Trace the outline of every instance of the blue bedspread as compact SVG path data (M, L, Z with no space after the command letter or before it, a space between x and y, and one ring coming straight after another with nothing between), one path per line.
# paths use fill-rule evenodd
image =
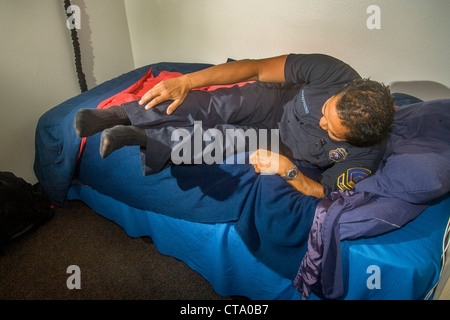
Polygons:
M81 162L78 157L81 140L75 134L73 127L74 114L81 108L94 108L105 99L127 88L140 79L149 70L147 66L123 75L71 99L52 109L41 117L36 132L36 153L34 170L43 188L56 204L62 204L74 179L81 183L130 206L184 220L206 223L220 223L233 222L236 230L252 254L271 269L288 279L295 279L299 266L308 248L308 240L316 209L321 199L302 195L287 184L278 176L258 176L249 165L208 165L180 166L169 168L155 175L142 176L139 147L124 147L105 159L100 158L98 151L100 134L88 137ZM389 225L391 229L399 228L417 215L406 216L396 225L390 222L390 218L364 216L359 220L359 211L348 210L349 201L333 203L334 220L327 220L323 222L333 230L327 234L319 232L326 242L325 255L320 267L331 271L326 278L316 284L323 287L317 292L332 291L327 297L337 298L343 293L342 274L332 268L340 265L338 244L341 239L341 228L347 228L355 222L362 227L357 230L368 230L366 221L376 220L376 224ZM151 65L155 77L161 70L189 72L209 66L202 64L163 64ZM371 200L369 204L379 205L386 195L377 195L374 190L361 190L362 195ZM318 174L314 169L303 167L304 172L311 176ZM344 234L358 234L353 230ZM346 218L340 224L341 215ZM444 185L442 192L448 191ZM369 235L377 235L378 230ZM339 288L335 291L336 282ZM361 232L357 236L365 236Z
M293 279L296 274L301 260L307 249L307 239L317 204L322 200L298 193L278 176L258 176L250 165L212 165L174 166L154 175L142 176L139 147L128 147L114 153L104 160L100 157L98 151L100 134L88 138L79 171L79 179L81 183L110 196L124 203L136 208L163 214L171 217L194 222L213 223L234 222L236 230L251 251L262 262L285 277Z

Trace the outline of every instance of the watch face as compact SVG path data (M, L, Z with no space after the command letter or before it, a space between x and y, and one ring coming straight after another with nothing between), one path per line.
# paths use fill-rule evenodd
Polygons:
M292 179L295 178L296 174L296 171L292 169L287 173L287 175L288 179Z
M285 176L286 181L287 180L291 180L296 178L298 174L298 170L297 167L295 167L293 168L288 170L288 171Z

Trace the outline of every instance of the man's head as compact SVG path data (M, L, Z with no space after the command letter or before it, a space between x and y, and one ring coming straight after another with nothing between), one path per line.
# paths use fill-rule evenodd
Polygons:
M320 126L327 131L331 138L338 141L346 141L354 145L363 147L375 145L385 139L389 133L389 129L394 117L394 100L388 87L378 82L367 79L358 79L347 84L325 103L322 109L323 116L320 122Z

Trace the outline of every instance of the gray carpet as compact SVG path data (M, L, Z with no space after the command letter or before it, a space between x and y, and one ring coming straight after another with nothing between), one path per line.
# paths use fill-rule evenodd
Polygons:
M231 298L217 295L210 284L199 274L191 269L184 263L174 258L160 254L148 237L138 238L130 238L120 226L96 213L80 201L70 201L68 208L56 208L54 217L43 226L15 242L8 244L5 248L6 255L0 257L0 299L41 300L95 300L118 299L132 300L149 299L179 300L183 299L196 300L226 300ZM77 265L80 269L81 288L69 290L65 282L73 273L67 273L67 268L71 265Z

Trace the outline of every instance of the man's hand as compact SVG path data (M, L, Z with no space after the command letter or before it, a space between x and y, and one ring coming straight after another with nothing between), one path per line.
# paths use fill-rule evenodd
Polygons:
M182 103L191 89L188 82L187 77L181 76L179 77L173 78L161 81L146 93L143 96L139 102L140 105L145 105L145 109L148 110L156 105L169 100L174 101L167 107L167 114L169 115L173 113Z
M252 164L255 170L255 172L265 174L281 174L286 171L293 166L292 162L287 158L277 153L262 149L258 149L249 156L250 165Z
M268 174L277 174L283 177L294 165L288 158L268 150L258 149L250 155L249 160L257 173ZM297 190L306 195L311 195L318 198L322 198L325 197L323 191L323 186L318 182L311 179L300 173L299 173L295 179L286 181Z

